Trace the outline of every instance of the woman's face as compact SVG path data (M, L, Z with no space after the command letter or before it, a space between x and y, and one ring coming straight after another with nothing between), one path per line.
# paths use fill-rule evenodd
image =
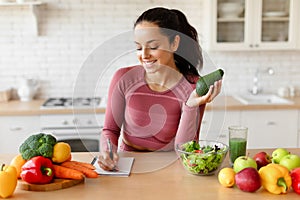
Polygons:
M175 60L174 62L173 52L177 50L177 46L174 41L174 43L170 44L168 37L164 35L160 32L160 28L155 24L148 22L144 21L136 25L134 32L135 41L136 45L138 59L145 69L147 73L153 73L163 69L166 66L176 69Z

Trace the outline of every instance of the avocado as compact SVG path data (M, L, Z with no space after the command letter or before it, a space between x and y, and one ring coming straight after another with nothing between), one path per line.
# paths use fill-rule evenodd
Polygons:
M224 72L222 69L217 69L217 70L206 75L202 77L201 77L197 80L196 87L196 93L200 96L201 96L205 95L208 91L210 86L214 84L214 82L218 81L218 80L222 79Z

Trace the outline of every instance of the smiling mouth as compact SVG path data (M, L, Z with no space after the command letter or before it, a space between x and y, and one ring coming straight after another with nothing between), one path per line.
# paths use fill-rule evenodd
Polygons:
M157 61L145 61L143 62L145 66L151 66Z

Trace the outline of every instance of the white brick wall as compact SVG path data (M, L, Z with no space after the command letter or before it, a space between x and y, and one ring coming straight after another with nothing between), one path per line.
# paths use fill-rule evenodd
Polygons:
M161 0L113 0L45 0L46 4L41 6L40 31L40 36L35 36L31 34L32 22L32 17L28 7L0 7L0 89L2 85L18 88L18 80L24 75L36 77L41 80L41 87L38 94L39 97L62 96L72 96L76 79L85 61L93 50L107 41L114 41L113 38L132 30L133 23L138 15L145 10L154 6L163 6L177 8L185 12L189 20L201 34L201 28L202 22L205 18L201 9L204 0L171 0L167 1ZM262 84L269 91L275 91L279 86L289 84L300 85L300 52L248 52L230 53L210 53L210 58L216 65L225 69L226 73L224 84L224 93L242 92L248 89L251 85L253 69L260 68L274 67L276 73L271 77L264 75ZM92 74L103 72L98 80L98 86L94 93L101 96L105 95L111 75L117 68L136 63L136 58L134 52L114 60L108 68L96 59L97 64ZM91 81L87 80L82 92L91 85ZM109 54L113 52L104 52Z
M266 92L277 92L278 87L287 86L293 86L299 89L300 83L300 51L287 51L282 52L278 51L273 51L271 52L258 52L220 53L215 53L210 55L218 66L224 68L226 73L224 82L225 86L225 91L230 94L235 93L241 93L245 92L251 88L254 74L256 69L260 70L259 78L259 82L265 93ZM269 75L266 71L269 66L273 68L275 73L273 75Z

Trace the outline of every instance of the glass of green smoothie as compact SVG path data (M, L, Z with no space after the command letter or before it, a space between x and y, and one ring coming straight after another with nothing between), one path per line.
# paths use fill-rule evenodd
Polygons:
M248 129L247 127L239 126L231 126L227 129L229 129L229 150L230 162L231 166L232 166L236 158L240 156L244 156L246 155L247 137Z

